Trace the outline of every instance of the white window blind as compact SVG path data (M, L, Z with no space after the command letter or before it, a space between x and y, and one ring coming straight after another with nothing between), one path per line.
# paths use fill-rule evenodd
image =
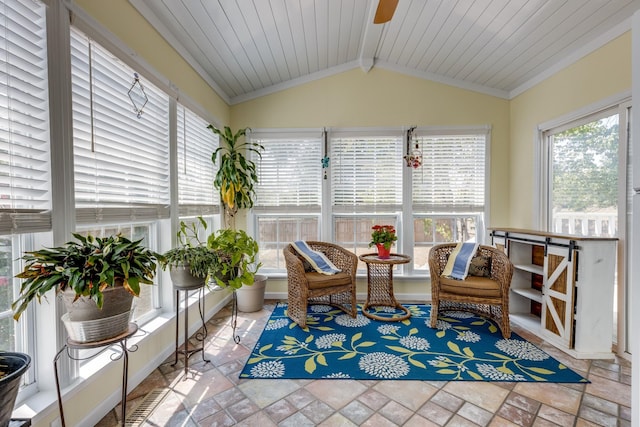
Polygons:
M402 195L403 140L401 136L338 136L331 136L331 195L334 212L393 212L401 209Z
M423 166L412 171L412 183L413 187L412 196L414 212L445 212L449 213L464 212L480 212L484 211L485 196L486 135L482 134L470 135L418 136L414 138L418 143L423 156Z
M6 0L0 2L0 234L39 232L51 229L50 200L50 173L48 119L48 104L46 46L45 6L39 2L25 2Z
M211 215L219 212L219 199L214 189L213 184L215 173L211 156L218 146L219 142L218 136L207 128L208 123L190 110L179 104L177 108L177 135L178 157L178 186L179 216Z
M261 152L261 158L256 154L252 152L252 159L256 164L259 181L256 187L256 199L254 205L254 210L260 212L276 211L282 213L287 213L286 208L290 208L294 212L319 212L321 203L322 165L322 137L319 133L312 136L308 135L293 136L289 135L281 136L261 136L257 134L249 134L251 142L263 145L265 149Z
M78 223L119 222L137 220L150 220L169 217L169 100L167 95L141 78L148 101L140 118L137 117L128 94L134 80L134 71L76 29L71 31L75 193Z

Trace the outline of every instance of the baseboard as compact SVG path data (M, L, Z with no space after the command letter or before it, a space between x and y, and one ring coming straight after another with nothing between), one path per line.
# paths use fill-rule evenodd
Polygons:
M397 301L402 303L431 304L431 293L393 293ZM265 292L265 299L281 301L287 301L288 297L287 292ZM355 296L358 302L362 302L366 301L367 293L359 293Z

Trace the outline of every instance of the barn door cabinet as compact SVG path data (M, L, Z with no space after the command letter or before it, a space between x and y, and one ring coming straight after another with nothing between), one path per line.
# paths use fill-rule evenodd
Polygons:
M536 334L576 358L614 358L612 348L614 291L617 245L615 238L595 238L557 234L528 230L505 228L491 228L493 245L504 250L514 265L514 273L510 290L510 320Z

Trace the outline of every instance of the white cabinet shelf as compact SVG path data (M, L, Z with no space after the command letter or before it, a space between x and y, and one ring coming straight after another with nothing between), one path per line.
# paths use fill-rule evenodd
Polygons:
M511 313L510 316L511 321L519 325L525 329L536 334L540 334L540 318L532 314L522 313Z
M538 290L532 288L530 289L512 289L513 294L514 293L541 304L543 300L542 292ZM538 323L540 321L539 317L538 319Z
M613 328L613 302L617 248L617 238L595 238L565 235L528 230L504 228L490 228L494 245L504 250L514 265L514 272L510 289L510 319L524 328L577 358L613 358L612 346Z
M514 268L522 271L529 272L534 274L543 275L543 266L540 266L532 264L514 264Z

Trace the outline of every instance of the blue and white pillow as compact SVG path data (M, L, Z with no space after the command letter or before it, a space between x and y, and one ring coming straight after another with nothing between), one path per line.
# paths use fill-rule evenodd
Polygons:
M477 250L479 243L473 242L461 242L456 245L456 247L452 252L448 259L448 261L442 274L443 276L458 280L464 280L468 274L471 261Z
M312 250L305 241L296 241L291 244L296 251L319 273L327 275L332 275L340 272L341 270L334 265L322 252Z

